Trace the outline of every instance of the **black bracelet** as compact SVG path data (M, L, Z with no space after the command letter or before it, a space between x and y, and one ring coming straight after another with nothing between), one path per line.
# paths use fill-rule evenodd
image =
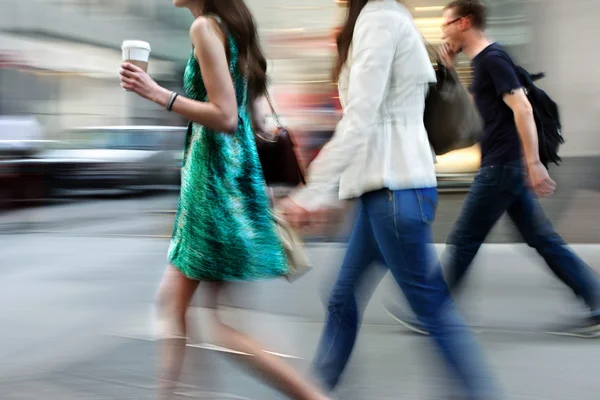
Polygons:
M166 108L167 111L172 111L172 107L175 101L178 96L178 93L174 92L172 92L170 96L169 101Z

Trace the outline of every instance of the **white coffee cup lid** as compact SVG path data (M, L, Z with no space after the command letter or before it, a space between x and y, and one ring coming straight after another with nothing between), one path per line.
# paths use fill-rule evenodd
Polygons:
M148 51L151 51L150 45L148 42L136 40L125 40L122 45L122 49L129 48L139 48L144 49Z

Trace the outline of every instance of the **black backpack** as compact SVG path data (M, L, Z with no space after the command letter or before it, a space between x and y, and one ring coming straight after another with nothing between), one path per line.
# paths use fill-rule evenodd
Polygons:
M539 150L540 160L544 166L548 167L551 162L557 165L562 161L558 154L559 146L565 142L561 132L561 123L557 104L548 96L546 92L536 86L534 82L546 76L542 73L532 75L523 68L519 66L515 66L516 71L521 84L522 84L528 99L532 107L538 134Z

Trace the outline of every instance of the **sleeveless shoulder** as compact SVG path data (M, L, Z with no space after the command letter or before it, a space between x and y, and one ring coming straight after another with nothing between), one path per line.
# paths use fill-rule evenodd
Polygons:
M225 45L228 59L229 69L233 82L236 93L236 98L238 103L238 107L245 105L247 96L247 79L241 72L238 61L239 57L239 53L237 43L219 16L211 14L197 18L190 29L190 36L197 29L203 31L207 29L212 29L217 25L226 36ZM199 64L194 55L193 45L191 54L187 64L184 76L184 87L186 95L191 98L202 101L207 101L207 94Z

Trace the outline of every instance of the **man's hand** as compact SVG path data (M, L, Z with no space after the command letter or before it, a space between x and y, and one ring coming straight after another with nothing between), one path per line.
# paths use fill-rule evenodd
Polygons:
M446 43L443 43L440 47L440 57L444 65L449 69L453 69L454 67L454 63L456 58L456 54L452 49L450 45Z
M529 184L538 197L545 197L549 196L553 194L556 188L556 183L551 179L547 170L541 162L537 162L528 165L528 172Z

